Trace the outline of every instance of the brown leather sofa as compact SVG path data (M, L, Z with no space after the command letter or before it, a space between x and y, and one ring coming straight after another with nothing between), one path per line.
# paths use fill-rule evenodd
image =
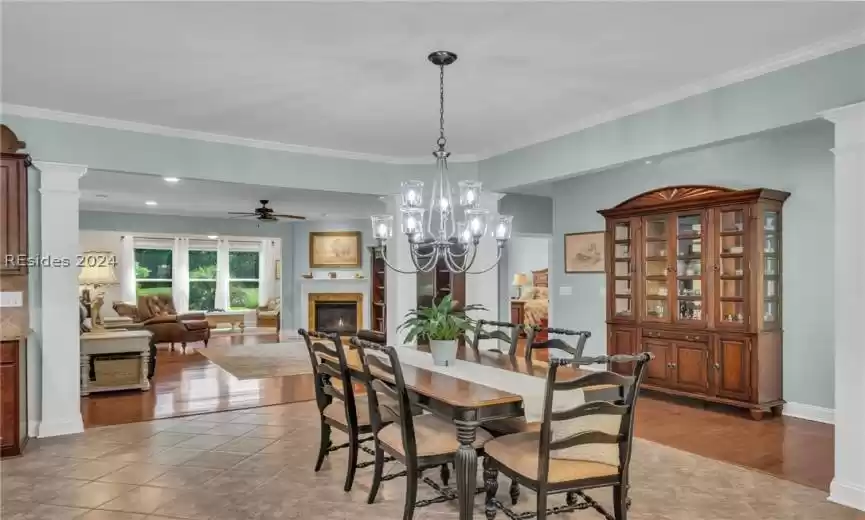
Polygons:
M139 296L137 306L121 302L115 302L112 307L121 316L129 316L144 329L152 332L151 345L150 378L155 366L155 345L159 343L169 343L172 351L175 343L180 343L184 351L188 342L203 341L206 347L210 337L210 329L204 313L197 313L177 314L171 295L145 295Z

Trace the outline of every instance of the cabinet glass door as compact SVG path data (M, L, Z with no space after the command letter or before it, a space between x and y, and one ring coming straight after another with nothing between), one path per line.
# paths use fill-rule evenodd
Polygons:
M633 298L635 262L632 245L632 228L630 220L618 221L613 224L613 244L612 248L614 267L614 274L612 283L614 296L612 314L614 318L629 319L634 318Z
M696 323L704 321L704 299L705 289L704 285L705 255L703 247L704 241L704 216L703 212L677 214L674 219L676 224L676 303L675 312L677 321L687 323Z
M717 325L738 328L744 327L747 319L747 310L745 304L747 295L746 282L747 269L746 248L746 221L747 207L741 206L726 208L720 208L717 213L718 240L717 255L714 268L717 273L716 288L717 299L716 304L717 314L716 319Z
M645 320L652 321L667 322L671 321L670 275L672 261L670 257L670 220L668 215L660 215L643 218L643 241L645 245L644 256L644 273L645 285L643 289L644 311L643 315Z
M780 214L776 211L764 211L762 217L762 235L763 241L761 245L763 262L762 277L762 329L773 329L779 327L780 313L780 220Z

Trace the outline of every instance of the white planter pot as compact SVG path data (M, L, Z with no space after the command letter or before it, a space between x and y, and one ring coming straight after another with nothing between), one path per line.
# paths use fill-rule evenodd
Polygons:
M458 340L430 340L430 349L435 365L444 366L454 365L456 359Z

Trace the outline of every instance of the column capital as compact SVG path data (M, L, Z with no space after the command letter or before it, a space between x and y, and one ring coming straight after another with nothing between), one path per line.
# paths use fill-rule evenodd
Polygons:
M821 112L819 115L835 124L835 146L832 151L837 155L844 153L865 151L865 101Z
M44 194L48 192L78 193L78 185L79 179L85 175L88 170L86 165L41 161L34 161L33 166L40 171L41 176L40 181L40 193Z

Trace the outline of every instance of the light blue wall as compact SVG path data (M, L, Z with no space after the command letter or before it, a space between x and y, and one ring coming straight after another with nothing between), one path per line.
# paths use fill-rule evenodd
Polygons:
M493 157L479 163L479 177L485 188L493 191L620 166L634 160L688 149L818 118L819 112L865 100L865 45L857 47L721 88L551 140Z
M318 221L298 222L294 223L293 264L295 268L294 282L292 291L295 311L292 329L302 327L306 328L309 324L300 322L303 318L301 311L302 306L301 297L301 274L310 272L320 275L333 271L354 272L361 271L364 277L370 278L370 260L367 247L374 245L371 232L371 222L367 219L351 219L342 221ZM309 264L309 233L322 231L360 231L362 235L362 252L361 256L362 264L361 268L340 268L310 269ZM364 302L365 307L369 307L368 302Z
M115 231L139 233L159 233L201 235L214 234L232 236L272 237L281 239L282 272L281 277L283 301L288 302L293 301L295 273L293 265L294 253L294 224L286 222L269 223L259 225L254 221L160 215L132 214L105 212L81 211L79 215L79 229L84 230ZM295 306L283 304L281 317L282 327L291 326L294 322L293 311Z
M594 335L587 345L587 354L605 353L605 279L603 274L563 274L563 234L569 232L595 231L604 229L604 219L595 211L613 206L636 194L667 185L702 184L741 188L762 187L787 191L792 194L784 206L783 267L784 298L783 303L784 343L783 363L784 397L787 401L832 408L834 403L833 216L833 124L818 120L768 132L748 139L721 144L668 157L651 165L641 163L556 183L554 187L554 239L551 272L552 323L560 327L588 328ZM572 296L558 295L561 286L572 286Z
M507 194L498 202L498 212L501 214L514 216L513 227L513 234L544 234L548 235L552 233L552 199L548 197L514 194Z

